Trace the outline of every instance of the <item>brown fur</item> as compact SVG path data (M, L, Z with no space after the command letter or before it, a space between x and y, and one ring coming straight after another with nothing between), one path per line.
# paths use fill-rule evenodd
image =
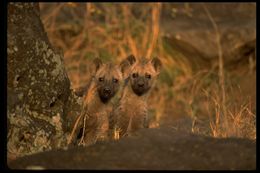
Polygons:
M95 140L104 139L107 137L108 124L108 112L111 112L112 106L110 103L112 98L116 95L121 85L122 79L122 74L118 65L114 65L110 63L106 64L103 64L99 61L95 60L96 65L97 69L96 74L93 78L86 94L84 97L84 104L83 113L87 118L85 122L85 129L83 129L84 133L84 144L87 145L93 144L97 141ZM106 90L109 90L109 93L106 93Z
M147 120L147 112L148 110L147 99L150 90L153 86L158 75L160 71L161 63L159 59L155 58L150 60L143 58L138 61L134 63L130 62L132 65L128 70L129 74L129 78L127 83L124 89L123 88L123 93L118 106L115 108L111 114L110 121L110 128L119 130L119 137L124 136L141 128L144 128ZM126 59L129 61L129 58Z

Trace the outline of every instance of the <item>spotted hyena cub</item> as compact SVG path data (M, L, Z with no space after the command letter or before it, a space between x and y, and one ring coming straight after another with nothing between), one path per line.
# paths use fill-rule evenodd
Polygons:
M94 143L100 139L106 139L107 135L107 131L109 126L108 113L112 111L111 99L117 94L121 86L122 78L122 74L121 70L120 65L115 65L111 63L104 64L100 59L96 58L94 62L96 68L96 72L91 82L83 99L83 108L82 115L84 115L84 119L81 124L81 128L80 137L80 143L85 145L89 145Z
M157 77L160 72L161 66L161 62L158 58L154 58L150 60L145 58L142 58L138 60L132 55L124 60L129 62L131 66L127 67L126 68L128 72L128 77L125 84L118 106L116 106L110 115L110 121L109 128L114 130L113 132L114 138L119 138L124 136L141 128L148 127L147 122L147 116L148 110L147 99L149 92L153 86Z

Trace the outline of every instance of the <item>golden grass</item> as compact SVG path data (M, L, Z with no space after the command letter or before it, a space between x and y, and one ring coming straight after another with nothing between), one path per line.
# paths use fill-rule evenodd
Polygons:
M218 50L219 60L218 67L219 65L219 85L221 88L221 102L220 106L218 103L218 109L221 109L223 113L224 119L225 128L228 128L227 116L226 109L227 111L226 104L226 99L225 84L224 67L223 56L221 42L221 35L217 25L214 19L211 14L207 8L205 4L203 4L204 10L206 11L207 15L209 18L214 28L216 37L216 41ZM219 117L218 113L216 113L216 116ZM218 110L217 112L219 112Z

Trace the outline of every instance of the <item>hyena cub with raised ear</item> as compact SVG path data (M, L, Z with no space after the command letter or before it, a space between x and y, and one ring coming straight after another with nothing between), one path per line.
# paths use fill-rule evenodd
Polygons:
M119 102L118 106L113 110L110 116L110 129L114 129L114 138L119 138L131 133L141 128L147 127L147 116L148 110L147 99L149 92L153 86L162 66L161 62L158 58L154 58L150 60L146 59L147 58L142 58L138 60L131 54L126 60L132 65L127 69L129 76L123 89L122 95Z
M94 61L96 68L96 73L92 80L83 100L83 110L82 114L85 117L83 121L81 126L82 130L81 143L85 145L89 145L95 143L97 140L106 138L109 125L108 117L108 113L112 111L111 99L116 95L121 86L122 76L121 69L119 65L115 65L111 63L103 64L100 59L96 58Z

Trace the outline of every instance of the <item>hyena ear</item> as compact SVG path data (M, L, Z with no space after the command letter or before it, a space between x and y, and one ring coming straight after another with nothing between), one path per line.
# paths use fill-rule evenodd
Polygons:
M136 58L132 55L129 56L120 63L121 72L124 74L129 68L131 66L136 62Z
M133 65L136 61L136 60L135 56L131 54L132 55L130 55L125 59L131 64L129 65Z
M95 66L95 70L97 73L97 70L101 67L103 63L101 59L97 57L97 58L94 59L93 62Z
M159 73L162 67L162 63L161 63L160 59L159 59L156 57L154 57L151 61L152 64L157 73Z

